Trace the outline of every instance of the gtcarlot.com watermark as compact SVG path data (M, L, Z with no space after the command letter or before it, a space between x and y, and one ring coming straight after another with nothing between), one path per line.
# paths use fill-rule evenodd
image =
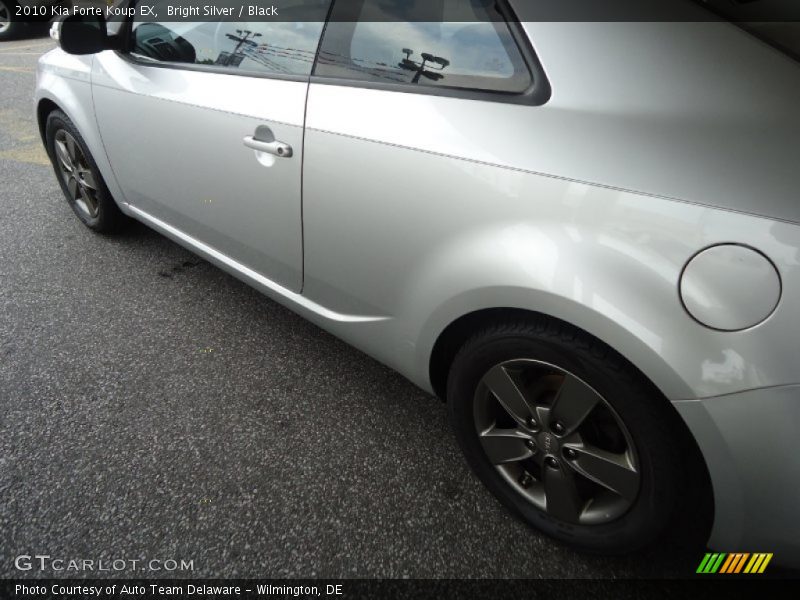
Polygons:
M96 559L55 557L43 554L21 554L14 559L14 566L19 571L34 571L60 573L96 572L101 573L126 572L190 572L194 570L194 560L164 558L142 559L127 559L123 558L111 559Z

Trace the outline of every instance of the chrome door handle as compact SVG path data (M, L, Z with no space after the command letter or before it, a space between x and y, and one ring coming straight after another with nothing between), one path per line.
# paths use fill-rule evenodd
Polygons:
M291 146L285 143L277 141L268 142L259 140L252 136L248 136L244 138L244 145L254 150L271 154L281 158L290 158L293 154L293 150Z

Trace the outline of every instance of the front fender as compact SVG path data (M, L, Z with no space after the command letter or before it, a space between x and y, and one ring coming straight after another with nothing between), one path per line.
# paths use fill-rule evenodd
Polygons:
M91 84L91 75L94 56L73 56L56 49L40 57L38 66L37 86L34 98L34 108L41 131L44 133L45 124L41 119L40 107L44 101L52 102L69 117L81 134L105 181L112 195L123 212L128 212L123 193L117 182L111 165L107 157L94 114L94 108Z

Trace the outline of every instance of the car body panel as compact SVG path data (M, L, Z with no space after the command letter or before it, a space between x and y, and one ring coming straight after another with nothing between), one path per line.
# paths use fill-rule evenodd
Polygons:
M93 77L95 110L104 144L127 203L172 225L293 292L299 292L302 286L301 175L306 84L300 82L173 69L135 63L112 51L97 55ZM290 145L295 153L293 159L278 159L245 146L243 140L265 125L270 128L276 139Z
M715 516L709 544L712 548L733 551L741 550L773 552L777 563L800 566L800 523L795 512L800 504L800 457L794 449L800 424L800 385L759 389L707 399L676 402L674 406L691 428L708 464L715 495Z
M800 222L799 189L793 174L800 159L800 115L796 109L800 102L797 63L730 23L524 23L551 82L553 94L546 111L529 111L526 121L530 136L516 136L516 156L524 156L541 172L709 206Z
M94 105L87 79L93 59L77 59L57 50L43 57L36 100L51 99L76 123L122 209L388 365L431 392L431 354L443 330L463 316L486 309L516 308L553 316L580 327L616 349L652 381L674 405L697 440L712 478L716 517L710 544L721 551L762 550L776 553L775 562L800 564L792 520L797 498L791 490L779 495L784 471L777 472L773 439L786 446L797 425L800 335L794 300L800 292L800 216L795 172L800 150L800 83L795 62L725 23L522 23L550 81L553 96L541 107L335 85L312 79L312 84L138 66L113 52L94 57ZM773 263L781 279L781 299L766 320L741 332L714 331L692 319L680 302L679 283L686 264L702 249L729 242L757 249ZM265 122L304 153L290 160L303 166L303 200L288 187L278 222L271 222L263 168L240 139ZM224 235L209 230L217 221L203 220L201 201L224 173L246 181L230 195L238 202ZM130 156L159 133L168 141L150 155ZM257 247L269 260L242 252L230 240ZM156 178L140 181L155 159L163 163ZM794 461L784 473L790 483L798 476ZM164 210L163 203L178 198L177 211ZM234 228L243 215L255 221ZM282 273L273 261L292 267ZM261 96L272 98L268 113ZM764 408L770 417L756 424Z
M37 85L34 103L36 112L43 101L50 102L61 110L73 121L80 132L102 174L113 197L120 200L120 208L125 211L124 195L115 178L104 148L93 110L93 97L91 85L91 72L95 56L73 56L65 53L58 48L43 55L38 61L37 76ZM44 141L45 123L39 122L40 128Z
M800 347L793 310L781 306L765 323L734 336L709 331L686 314L678 298L678 284L683 267L701 248L734 240L762 250L775 261L785 280L785 293L797 293L800 228L791 224L563 179L486 161L493 147L513 145L520 122L499 117L520 107L312 83L309 94L304 185L305 295L339 312L364 311L391 317L384 325L393 328L378 338L347 338L429 389L427 362L439 333L455 319L470 312L493 307L512 307L539 311L577 325L610 344L640 368L671 399L711 396L763 386L796 382L796 357ZM555 98L547 106L522 109L540 114L527 130L560 108ZM549 138L530 135L531 145L549 145ZM521 141L515 155L524 156L529 150ZM765 343L776 350L765 356ZM410 147L417 138L424 148Z

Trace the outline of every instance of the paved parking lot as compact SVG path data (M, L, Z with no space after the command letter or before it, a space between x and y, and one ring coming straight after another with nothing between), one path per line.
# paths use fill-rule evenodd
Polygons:
M457 577L634 577L691 575L704 550L690 539L691 527L676 526L670 538L646 553L624 559L581 556L552 542L510 517L469 472L448 429L444 406L399 376L142 225L114 239L91 234L72 215L62 197L38 137L31 110L36 57L53 45L46 37L0 43L0 577L18 576L12 560L19 554L46 554L67 559L192 559L194 576Z

